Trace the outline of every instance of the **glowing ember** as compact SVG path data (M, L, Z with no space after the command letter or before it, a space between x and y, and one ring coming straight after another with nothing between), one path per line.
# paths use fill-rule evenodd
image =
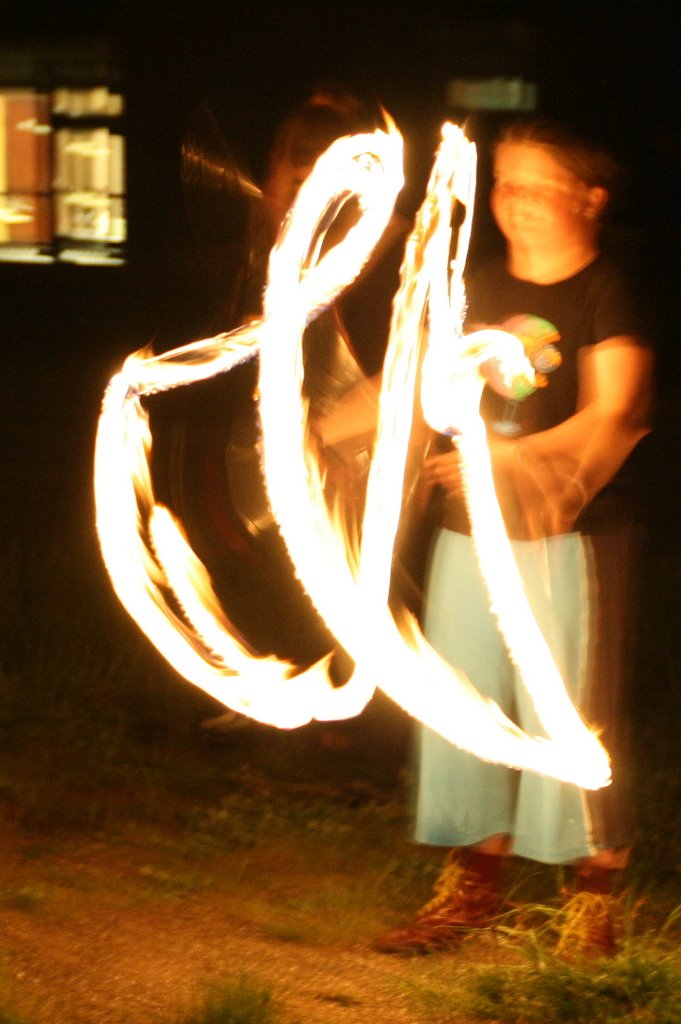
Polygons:
M469 241L475 184L475 149L456 126L445 125L424 203L407 244L383 374L378 430L359 538L346 536L327 507L319 466L307 439L307 407L303 395L302 337L305 327L359 272L385 228L401 185L401 140L395 131L339 140L323 155L302 187L271 256L264 317L258 324L156 357L133 355L107 389L97 440L95 481L98 527L104 558L118 595L149 638L180 673L230 707L273 725L292 727L312 719L354 716L364 707L378 685L405 710L459 746L485 759L533 770L594 789L609 782L608 756L571 704L544 639L528 607L496 501L484 428L478 411L484 380L479 366L494 357L507 378L533 379L518 339L498 331L463 337L462 318L465 302L462 275ZM293 665L255 656L230 623L213 592L206 569L194 555L169 512L156 505L149 470L151 439L141 397L226 371L260 346L260 411L263 433L263 464L271 505L299 577L333 634L356 662L352 679L341 688L330 685L324 662L292 677ZM399 520L418 369L423 360L421 398L425 419L437 430L454 436L460 451L474 542L499 625L550 739L528 737L428 646L413 617L394 615L387 604L393 551ZM322 256L326 230L352 199L359 201L360 215L342 240ZM449 266L452 212L457 201L466 209L454 259Z

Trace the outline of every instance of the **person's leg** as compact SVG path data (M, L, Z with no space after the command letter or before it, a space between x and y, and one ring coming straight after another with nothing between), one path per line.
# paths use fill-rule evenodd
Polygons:
M569 958L577 956L612 956L617 950L616 930L613 909L613 890L628 861L629 848L600 850L593 856L579 860L572 867L571 883L563 892L564 901L558 920L559 927L556 952Z
M590 671L590 656L593 631L591 612L594 581L588 549L579 535L573 534L532 541L513 542L514 551L530 605L572 701L580 708ZM516 855L547 864L568 864L595 853L590 813L586 793L577 787L536 773L522 772L520 776L512 848ZM546 735L522 680L518 677L516 701L519 725L530 735Z
M518 813L513 849L518 854L549 863L572 864L572 880L567 890L558 950L563 952L610 955L616 949L611 894L628 862L631 826L627 779L628 744L627 677L631 669L633 628L631 574L636 548L635 535L628 529L593 538L563 537L547 540L543 570L530 547L520 557L531 602L571 696L592 728L597 728L613 761L613 784L597 792L588 792L538 776L524 774L519 788ZM521 726L529 732L539 727L528 701L520 694L518 701ZM541 600L548 580L548 601Z
M424 631L429 642L447 661L466 675L480 693L496 701L505 713L512 712L513 678L508 658L490 610L471 538L443 529L436 538L426 580ZM430 729L420 728L418 734L417 759L417 798L414 837L417 842L448 848L474 846L491 837L509 835L514 821L516 773L502 765L490 764L460 749Z
M426 953L458 942L467 929L486 926L499 910L498 884L501 867L508 852L509 834L513 823L516 785L515 773L503 766L489 764L459 749L432 730L420 728L418 752L418 784L415 831L416 842L449 848L444 869L435 885L435 895L406 926L386 932L375 941L374 947L384 952L403 954ZM513 693L512 671L493 619L470 538L443 530L436 540L427 578L425 618L425 634L433 646L455 667L463 671L482 693L494 699L508 714Z

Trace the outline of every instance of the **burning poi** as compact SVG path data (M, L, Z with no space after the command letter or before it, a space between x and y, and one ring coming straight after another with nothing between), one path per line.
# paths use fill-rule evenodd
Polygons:
M95 458L96 523L105 564L120 600L153 644L180 674L233 710L283 729L360 714L378 686L407 712L461 748L485 760L524 768L595 790L610 782L609 757L570 701L550 651L528 605L497 502L479 402L485 382L481 367L493 359L507 385L531 386L535 375L518 338L499 330L463 334L465 299L463 273L471 231L477 153L460 128L446 123L423 202L406 245L383 370L378 425L361 525L349 535L325 498L323 474L310 436L301 345L305 328L358 275L384 231L402 184L402 139L395 129L339 139L321 156L300 191L271 253L263 317L251 325L156 356L143 351L130 356L108 385L98 428ZM152 439L142 398L228 371L258 352L260 365L259 386L264 475L271 507L299 578L327 626L354 661L354 673L344 685L335 687L328 676L329 658L305 670L271 656L254 654L235 629L216 596L207 570L190 547L177 518L156 502L150 468ZM415 397L428 424L458 446L476 553L500 630L549 738L527 736L428 644L413 616L390 608L388 600L395 539L399 523ZM330 227L351 201L360 214L340 242L322 251ZM452 212L458 203L465 211L451 260Z

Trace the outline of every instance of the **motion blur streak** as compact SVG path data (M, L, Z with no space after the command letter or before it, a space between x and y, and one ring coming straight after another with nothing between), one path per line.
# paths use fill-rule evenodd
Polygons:
M463 337L463 273L470 235L475 185L475 149L457 126L445 124L425 198L408 241L395 300L381 389L379 421L362 522L349 536L326 502L320 466L309 436L302 350L304 327L356 277L385 228L401 185L401 139L395 130L338 140L323 155L302 187L271 254L263 320L256 325L157 357L131 356L106 392L97 440L95 474L97 521L104 558L118 596L158 649L186 677L231 708L272 724L288 728L318 718L345 718L362 710L378 685L406 711L459 746L484 759L536 771L589 788L604 786L611 776L607 754L571 704L548 649L526 603L496 499L479 404L484 383L480 364L495 358L508 379L533 377L519 340L498 330ZM330 685L324 662L292 677L293 665L256 656L237 634L215 596L207 573L182 536L181 525L155 504L149 470L150 435L140 396L229 370L260 347L260 412L263 435L263 467L272 508L300 579L331 631L356 663L353 676L342 688ZM419 368L422 364L421 404L428 424L453 438L462 456L466 496L482 570L501 629L550 738L529 737L428 646L412 616L391 611L388 602L393 551L399 520ZM325 239L352 199L361 211L341 241L324 252ZM451 264L452 218L457 203L465 211Z

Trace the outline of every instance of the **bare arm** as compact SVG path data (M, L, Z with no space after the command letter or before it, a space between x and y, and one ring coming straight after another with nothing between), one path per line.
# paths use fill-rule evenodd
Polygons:
M513 536L530 538L570 532L577 517L594 497L614 476L636 445L650 430L653 355L629 336L610 338L583 351L579 371L578 410L573 416L551 429L514 441L491 437L490 445L498 494ZM425 480L431 485L438 484L453 496L462 496L459 453L454 449L449 453L437 455L429 459L424 469Z
M650 431L653 361L651 352L630 336L614 337L583 350L579 370L578 410L573 416L551 429L514 441L491 439L490 445L502 508L514 508L515 532L524 537L539 537L570 531L579 513L616 474L638 442ZM319 420L316 431L323 446L335 445L375 430L381 379L379 375L359 382L329 415ZM458 451L431 457L423 468L426 486L440 484L452 495L461 495Z
M381 382L381 375L377 375L369 378L364 378L349 391L335 406L330 412L317 418L314 425L314 430L321 447L335 445L372 432L376 429L378 418L378 407Z
M563 423L510 444L501 442L494 452L499 469L509 471L528 522L530 535L553 534L569 530L580 512L615 475L639 441L650 431L652 380L652 353L630 337L623 336L609 339L582 351L579 369L578 411Z

